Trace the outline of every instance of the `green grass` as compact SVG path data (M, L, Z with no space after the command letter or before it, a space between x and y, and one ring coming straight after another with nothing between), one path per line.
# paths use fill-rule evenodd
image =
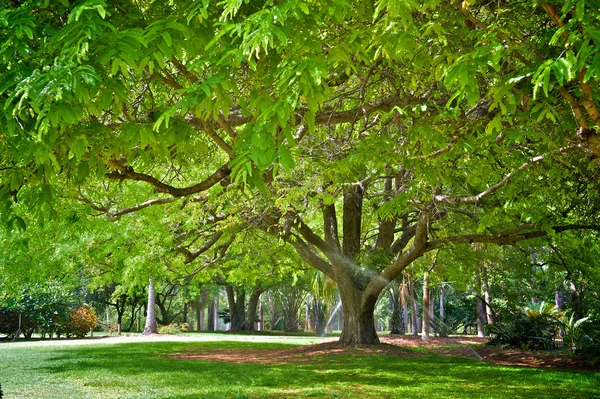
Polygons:
M93 344L74 346L36 346L20 344L0 344L0 381L6 398L66 399L103 398L155 398L182 399L205 398L274 398L285 397L354 398L590 398L599 396L600 373L544 370L538 369L496 366L461 358L426 355L419 351L419 357L400 357L356 354L312 357L310 363L256 364L174 359L168 354L228 349L270 349L285 348L291 345L276 343L218 341L214 342L179 342L131 343L108 345Z

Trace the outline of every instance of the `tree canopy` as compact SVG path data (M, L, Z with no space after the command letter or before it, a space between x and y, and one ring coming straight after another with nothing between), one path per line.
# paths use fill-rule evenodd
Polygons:
M45 1L4 2L0 15L0 96L3 106L0 116L0 216L10 225L24 227L24 215L55 213L58 196L75 198L112 220L161 204L176 248L188 265L211 248L226 248L236 229L257 228L290 243L304 261L334 279L341 290L345 324L342 343L376 342L372 311L383 288L422 254L463 243L509 244L571 230L596 229L598 184L595 176L599 154L597 92L600 67L598 8L593 1L416 1L217 1L140 2L89 0L75 2Z

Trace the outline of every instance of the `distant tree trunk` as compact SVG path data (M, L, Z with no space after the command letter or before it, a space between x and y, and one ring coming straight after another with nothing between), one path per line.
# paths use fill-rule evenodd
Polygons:
M476 297L477 323L477 333L478 337L485 337L485 329L484 327L486 323L486 316L484 308L485 307L483 302L479 295Z
M443 287L444 286L440 286L440 290L439 307L439 314L440 322L444 322L445 314L445 295Z
M219 295L217 295L214 299L214 317L213 321L214 323L214 327L213 331L215 331L219 330L219 316L218 318L219 310Z
M158 329L155 312L155 290L152 276L149 279L148 293L147 314L145 326L143 331L143 335L157 334Z
M307 295L305 299L305 331L310 331L312 330L310 312L310 297Z
M430 311L429 288L429 273L425 271L423 278L423 306L422 329L422 334L421 336L423 340L430 340L429 334L430 330L430 316L429 309Z
M264 302L260 301L260 312L259 310L260 317L259 326L259 330L262 331L265 329L264 314L264 308L263 303Z
M401 289L397 283L393 283L390 288L389 302L388 306L392 311L392 315L389 322L389 326L390 334L405 334L405 327L402 313L401 298Z
M418 335L418 304L415 297L414 285L413 284L412 276L408 275L407 282L408 280L408 292L411 305L411 331L412 335Z
M557 287L555 289L555 304L559 311L564 309L564 286L559 287L561 288Z
M207 331L215 331L215 309L214 300L209 302L208 309Z
M184 303L182 318L182 323L187 323L188 308L188 304L186 303Z
M407 333L409 326L408 308L407 287L404 281L400 288L400 295L402 308L402 312L401 313L403 321L404 329L404 333Z
M493 311L491 307L491 302L492 300L488 281L487 272L486 268L482 268L482 290L484 295L485 303L486 318L487 324L493 324L494 322Z

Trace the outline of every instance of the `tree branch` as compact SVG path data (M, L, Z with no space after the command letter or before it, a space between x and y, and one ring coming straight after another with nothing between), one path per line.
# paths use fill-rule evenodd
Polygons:
M427 243L426 252L447 246L459 244L484 243L489 243L501 245L511 245L520 241L547 236L547 231L541 230L541 226L526 224L513 229L507 230L497 234L485 235L487 234L476 234L455 236L437 240L431 241ZM566 226L552 226L554 232L559 233L570 230L589 230L600 231L600 226L590 225L568 225Z
M443 203L449 205L459 205L466 204L471 205L480 203L484 199L493 194L500 189L508 184L513 176L518 172L526 169L533 165L542 161L550 154L546 154L531 158L522 164L520 167L504 176L500 181L487 189L475 195L467 196L460 196L438 195L434 196L434 203ZM558 153L563 153L575 149L582 149L581 144L573 144L561 148L556 151Z
M231 172L227 165L224 165L203 181L194 185L182 188L177 188L161 181L152 176L142 173L135 172L132 167L123 165L119 162L115 160L110 160L105 163L117 170L116 171L105 175L107 178L116 179L125 179L137 181L143 181L153 185L158 192L167 193L175 197L183 197L198 193L207 190L218 183L230 174Z

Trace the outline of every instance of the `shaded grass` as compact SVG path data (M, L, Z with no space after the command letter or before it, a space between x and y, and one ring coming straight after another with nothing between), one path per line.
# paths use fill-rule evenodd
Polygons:
M6 398L157 398L180 399L205 398L273 398L285 397L360 398L455 398L588 398L597 397L600 384L600 373L550 370L496 366L461 358L423 355L421 351L417 357L402 357L354 353L334 356L313 355L308 362L277 364L234 363L198 360L183 360L170 357L173 353L200 352L227 349L283 349L291 346L277 343L221 342L169 342L61 347L35 347L0 345L0 381Z

